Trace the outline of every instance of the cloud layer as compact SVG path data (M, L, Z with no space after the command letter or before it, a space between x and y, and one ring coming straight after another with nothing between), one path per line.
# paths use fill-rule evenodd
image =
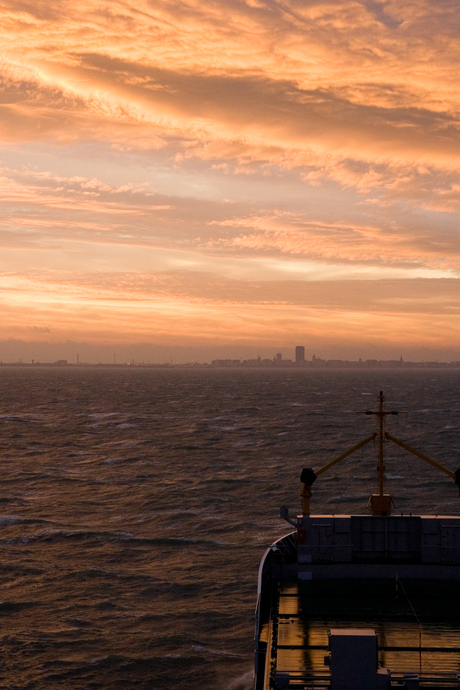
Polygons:
M460 114L458 84L460 23L456 3L450 0L369 1L277 0L166 0L51 2L1 0L2 42L0 69L0 229L3 338L81 340L104 343L135 342L246 343L278 347L319 337L324 347L367 340L386 347L457 348L460 332L456 317L459 309Z

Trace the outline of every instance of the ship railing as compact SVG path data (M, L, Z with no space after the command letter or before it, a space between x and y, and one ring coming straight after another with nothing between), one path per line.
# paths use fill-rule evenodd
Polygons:
M298 533L294 532L287 535L281 539L276 542L274 546L276 546L283 557L288 558L297 556L297 534Z
M302 688L302 690L322 690L330 688L330 675L312 672L306 673L296 670L289 671L285 670L282 675L289 675L289 685L285 686L287 690L289 688ZM420 690L454 690L454 688L460 688L460 674L448 672L436 672L436 674L422 673L417 675ZM413 678L414 674L408 671L391 673L390 682L391 688L398 688L402 690L405 686L408 674Z

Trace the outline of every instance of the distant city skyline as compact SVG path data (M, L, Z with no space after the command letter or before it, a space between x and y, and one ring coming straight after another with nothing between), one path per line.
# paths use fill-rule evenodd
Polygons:
M90 344L73 342L61 343L22 342L12 340L0 342L0 362L6 363L21 362L25 364L36 363L51 363L65 359L69 364L86 363L91 364L156 363L169 363L178 364L210 362L214 360L248 360L260 358L269 360L296 361L296 347L304 348L304 361L309 362L315 359L320 360L346 360L350 361L369 360L398 360L423 362L430 361L448 362L460 360L460 348L433 351L426 349L391 349L377 351L365 345L361 348L314 348L302 345L286 346L274 348L244 346L196 348L185 346L180 347L174 346L165 347L154 344L143 343L126 347L116 346L95 346Z

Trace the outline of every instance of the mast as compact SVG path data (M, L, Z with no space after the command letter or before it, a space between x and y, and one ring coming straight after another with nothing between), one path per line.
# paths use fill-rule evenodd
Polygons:
M383 427L384 415L383 406L384 398L383 393L384 392L380 391L379 398L379 410L378 414L379 420L379 462L378 466L379 488L379 494L381 498L383 497L384 483L384 474L385 470L384 461L384 452Z
M385 397L382 390L379 394L379 404L378 411L366 410L365 415L376 415L378 419L378 465L377 469L378 473L378 494L371 495L369 502L373 515L390 515L393 503L391 495L384 493L385 467L384 456L384 441L385 437L384 430L384 418L388 415L397 415L398 411L390 411L384 410L384 406Z

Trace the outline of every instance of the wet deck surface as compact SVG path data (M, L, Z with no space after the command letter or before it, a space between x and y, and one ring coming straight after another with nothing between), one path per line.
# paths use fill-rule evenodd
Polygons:
M400 591L398 595L381 597L363 596L310 596L295 584L282 585L279 601L277 671L288 672L293 676L316 678L329 677L329 670L323 660L328 651L328 630L332 628L372 628L378 633L379 665L390 669L393 678L399 677L408 672L414 672L426 679L433 677L455 679L460 672L460 599L444 598L409 598Z

